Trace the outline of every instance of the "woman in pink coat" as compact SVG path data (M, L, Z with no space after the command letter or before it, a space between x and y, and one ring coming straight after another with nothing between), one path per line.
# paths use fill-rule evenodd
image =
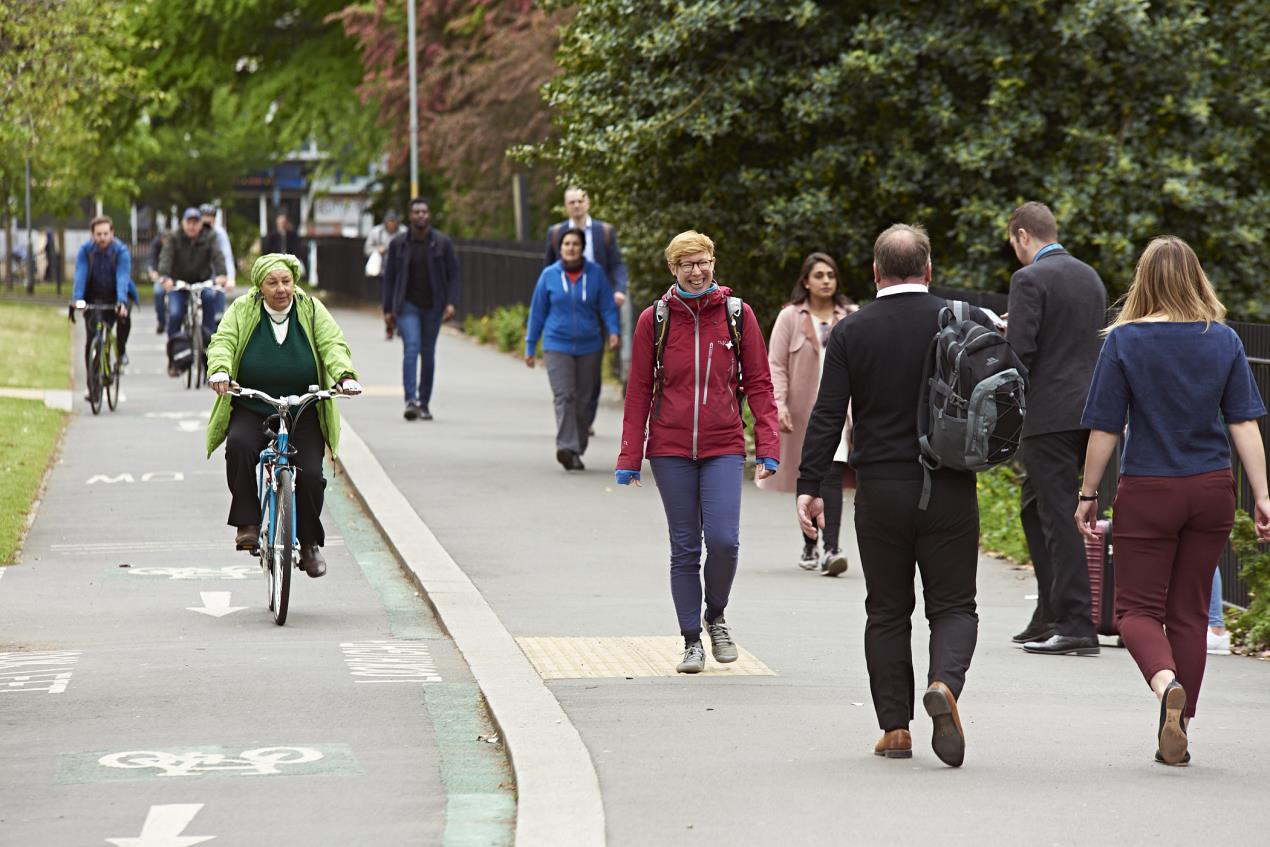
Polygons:
M815 252L806 257L788 304L780 312L774 324L769 345L769 361L781 435L781 455L786 458L775 475L755 482L760 488L791 493L795 491L803 442L809 417L816 399L822 370L823 352L832 327L858 307L839 291L839 272L835 260L825 253ZM848 562L839 545L844 477L853 485L854 477L846 464L849 418L843 441L835 457L832 469L825 477L822 493L826 506L822 557L817 556L817 538L804 536L799 566L806 570L820 569L824 575L836 576L846 571Z

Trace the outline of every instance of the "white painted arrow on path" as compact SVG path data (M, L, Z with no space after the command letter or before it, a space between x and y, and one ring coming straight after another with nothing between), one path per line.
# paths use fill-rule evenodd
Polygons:
M202 808L204 804L174 804L151 806L139 837L127 837L107 838L106 841L119 847L189 847L214 839L216 836L181 836L182 832Z
M189 610L218 618L246 608L230 606L231 592L199 592L203 603L203 607L185 607Z

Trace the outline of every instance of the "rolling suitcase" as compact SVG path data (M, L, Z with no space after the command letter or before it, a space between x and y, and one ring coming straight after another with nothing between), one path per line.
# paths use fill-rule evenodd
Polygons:
M1109 520L1099 520L1095 526L1095 540L1084 538L1092 602L1091 609L1094 626L1097 634L1107 636L1119 636L1114 617L1115 577L1112 525Z

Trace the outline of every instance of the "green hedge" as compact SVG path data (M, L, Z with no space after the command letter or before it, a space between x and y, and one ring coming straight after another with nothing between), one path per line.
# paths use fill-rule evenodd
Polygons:
M1030 556L1020 520L1019 508L1021 473L1013 464L1005 464L986 472L978 474L977 486L980 516L980 545L987 551L1001 555L1020 563L1030 563Z
M1246 610L1233 609L1228 612L1227 619L1233 643L1250 651L1270 650L1270 554L1264 546L1258 544L1253 520L1246 511L1238 510L1231 538L1233 551L1242 563L1241 575L1249 585L1250 603Z

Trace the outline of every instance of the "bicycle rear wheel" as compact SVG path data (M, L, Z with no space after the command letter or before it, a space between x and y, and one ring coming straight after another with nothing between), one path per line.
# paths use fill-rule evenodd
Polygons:
M100 413L102 402L102 393L101 362L103 354L102 335L98 333L91 346L86 364L87 372L87 385L90 405L94 416Z
M117 407L120 394L120 385L122 373L117 347L117 337L112 334L109 339L110 343L106 345L109 350L109 356L106 365L109 381L106 386L106 398L110 410L114 411Z
M279 468L276 472L276 510L271 542L269 579L271 594L271 608L276 625L285 625L289 607L289 593L294 551L294 496L293 471L289 468Z
M193 379L195 389L200 388L205 379L205 352L202 342L202 330L200 325L197 331L197 335L193 341L193 352L192 371L194 372Z

